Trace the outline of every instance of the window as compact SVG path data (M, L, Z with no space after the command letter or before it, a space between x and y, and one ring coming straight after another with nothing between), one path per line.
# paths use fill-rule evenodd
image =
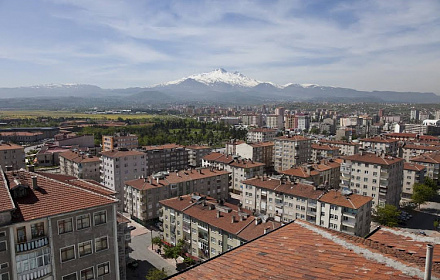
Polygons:
M36 238L44 236L44 223L42 222L34 224L31 225L31 234L33 239Z
M211 254L214 255L216 254L216 249L215 248L211 248Z
M91 267L84 270L81 270L80 275L80 279L83 280L87 280L94 279L94 269L95 268Z
M61 234L71 232L73 231L73 225L72 218L68 219L58 221L58 233Z
M98 278L100 276L106 275L104 274L109 274L110 270L110 263L108 262L100 264L97 267Z
M61 262L65 262L76 258L75 253L75 249L73 245L68 247L63 248L60 250L61 256Z
M6 232L5 231L1 231L3 232L0 232L0 237L5 237L6 236Z
M4 274L0 274L0 280L9 280L9 273L2 273Z
M96 252L101 251L107 249L108 249L108 241L107 236L103 237L97 238L95 240L95 250Z
M83 243L79 243L78 246L79 257L82 257L87 255L92 254L92 240L84 242Z
M73 273L68 275L63 276L62 279L63 280L76 280L77 278L76 272Z
M106 223L106 211L102 211L94 213L94 224L95 226L98 225Z
M27 241L26 238L26 234L25 227L19 227L21 228L17 228L17 239L18 243L22 243Z
M77 216L76 219L77 226L77 230L85 229L90 227L90 216L89 214L85 214L83 215Z
M6 241L0 241L0 252L8 250L7 249L7 245Z
M7 262L5 263L0 264L0 269L4 269L9 267L9 265Z

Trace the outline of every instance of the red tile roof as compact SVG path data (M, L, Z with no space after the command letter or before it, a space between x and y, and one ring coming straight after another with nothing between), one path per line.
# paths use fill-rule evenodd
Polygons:
M215 152L213 152L203 157L203 160L208 161L213 161L215 162L228 164L234 161L233 157L230 155L226 155L221 153Z
M425 169L427 168L423 165L413 163L409 163L405 162L404 165L404 170L420 171Z
M253 147L261 147L270 146L274 146L274 142L270 141L265 141L267 142L250 143L249 145Z
M0 212L10 211L16 208L14 204L11 196L9 192L9 189L6 182L6 179L3 172L0 167Z
M110 151L102 152L102 156L113 158L119 158L127 156L135 156L140 155L138 156L146 155L142 152L136 151L125 151L114 150Z
M248 160L245 160L241 159L243 160L238 160L231 163L229 165L233 167L244 168L253 168L266 165L264 163L256 162Z
M438 164L440 163L440 152L433 152L431 153L425 153L419 156L414 157L410 159L410 161L415 162L431 163Z
M23 146L11 143L2 143L4 144L0 144L0 151L9 150L14 150L19 149L24 150L24 147Z
M172 143L171 144L159 145L147 146L143 146L142 148L148 151L149 150L158 150L169 149L184 148L184 146Z
M404 159L395 157L387 156L383 158L374 154L370 153L364 153L361 155L362 154L357 154L349 156L342 157L343 159L357 162L361 162L374 164L383 165L392 165L396 163L404 161Z
M389 139L378 137L371 137L373 138L368 138L360 139L360 141L364 142L368 142L385 143L392 143L399 142L399 140L397 139Z
M45 217L76 211L83 209L102 206L117 203L117 200L112 198L95 193L73 185L55 180L41 174L19 170L21 171L5 172L9 182L14 182L14 178L18 178L22 185L30 186L28 189L28 196L21 198L15 198L14 201L17 207L18 221L28 221ZM36 176L39 188L35 191L32 187L32 176ZM9 185L10 188L16 187L16 183Z
M69 149L69 151L61 153L59 156L76 163L90 163L94 162L95 163L99 163L100 161L100 159L98 157L94 156L89 156L85 154L82 154L78 152L70 151Z
M310 139L300 135L295 135L293 136L283 136L275 138L277 140L294 141L301 141L312 140Z
M360 144L354 143L341 141L329 140L319 140L320 143L323 143L335 145L341 145L356 146Z
M253 241L243 245L181 273L175 275L168 279L192 279L240 280L261 279L307 279L324 280L337 279L380 280L419 279L419 277L413 277L406 274L409 269L405 263L401 267L397 264L385 264L384 260L369 256L365 249L345 235L336 235L336 232L327 231L303 222L294 222L278 229ZM354 250L352 248L360 248L365 255ZM423 275L419 268L416 273Z
M325 150L332 151L339 150L339 148L337 147L333 147L329 145L316 144L312 144L311 147L312 149L319 150Z
M329 191L329 192L320 197L319 201L345 207L354 209L358 209L372 200L372 197L353 194L347 196L343 195L340 191L332 190Z

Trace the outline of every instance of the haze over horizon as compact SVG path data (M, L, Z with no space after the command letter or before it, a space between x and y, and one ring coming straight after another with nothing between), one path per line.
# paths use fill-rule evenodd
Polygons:
M365 90L415 91L440 93L440 2L436 1L293 1L126 1L47 0L43 1L4 0L0 2L1 41L0 50L0 87L11 87L65 83L91 84L106 88L143 87L175 80L222 67L232 72L238 71L253 79L281 84L294 83L341 87Z

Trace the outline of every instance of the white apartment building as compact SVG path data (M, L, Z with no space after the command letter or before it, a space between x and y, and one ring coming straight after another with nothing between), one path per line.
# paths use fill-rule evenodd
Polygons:
M89 154L84 154L83 152L73 151L67 151L59 155L60 165L60 172L61 174L73 176L82 179L89 179L94 180L98 182L100 181L100 158L93 156Z
M245 185L243 192L242 199L242 203L245 208L270 217L274 217L275 221L290 222L296 219L301 219L331 229L355 235L362 236L369 232L371 219L371 197L364 196L353 194L349 192L345 195L338 191L332 190L328 192L307 184L292 182L286 178L277 179L261 177L247 180L242 183Z
M241 121L243 125L253 126L257 127L261 127L263 124L263 119L261 114L253 114L251 115L242 115L241 117Z
M110 151L116 149L134 149L138 147L138 139L137 135L133 134L121 133L116 133L115 135L111 136L107 135L103 135L102 138L102 151Z
M348 188L356 194L360 194L365 196L369 196L373 198L373 205L393 204L398 208L402 190L403 178L403 159L389 156L381 156L371 153L360 153L360 154L344 157L341 166L341 182L340 186Z
M284 116L282 115L266 115L266 126L267 128L284 129Z
M149 220L160 217L159 211L161 207L159 201L196 192L206 196L210 196L216 199L227 199L229 194L229 172L212 168L205 168L196 170L191 169L174 172L162 172L143 178L126 181L124 189L125 211L129 213L135 220L144 224Z
M186 146L185 149L187 150L188 156L188 166L193 167L200 167L202 164L202 158L212 152L212 148L208 146L193 145L191 146Z
M9 143L7 143L0 141L0 165L4 168L8 166L12 167L12 169L18 170L18 169L26 167L25 166L25 155L23 146L15 144Z
M252 129L247 132L247 142L250 143L257 143L262 142L273 141L276 136L277 132L277 130L276 129L268 128L259 128L257 129Z
M312 153L311 158L311 160L315 162L323 159L327 159L334 158L338 156L339 156L339 148L328 145L324 145L320 143L318 144L311 144Z
M236 145L236 150L235 154L243 158L249 159L255 162L260 162L265 164L264 168L267 173L273 170L273 154L274 142L260 142L258 143L250 143L252 144L243 143Z
M136 151L108 151L102 153L100 170L101 174L101 183L106 187L116 191L117 193L116 197L119 199L118 210L122 212L124 199L124 186L125 181L143 177L141 176L146 176L146 161L144 153Z
M275 138L274 143L274 166L275 170L279 172L293 167L293 166L304 163L310 160L311 156L311 139L306 138L298 135L292 136L288 135L290 136L286 136Z
M401 149L402 158L404 158L406 162L410 162L411 158L422 156L420 155L431 152L440 152L440 146L436 145L421 145L409 143L410 144L405 144Z
M411 158L409 162L422 165L426 167L426 171L425 175L433 180L438 183L439 182L440 164L440 152L435 152L425 153L419 156Z
M413 193L413 188L414 184L419 183L423 183L425 177L426 167L423 165L412 163L410 163L404 162L403 176L402 199L407 200L411 199L411 197Z
M384 153L387 155L393 156L397 156L398 154L399 140L395 139L389 139L382 137L375 137L371 138L367 138L363 139L360 140L363 149L369 151L377 153Z
M326 140L319 140L320 143L339 148L339 154L341 155L345 155L350 156L348 155L353 155L358 154L360 145L356 143L346 142L342 141Z

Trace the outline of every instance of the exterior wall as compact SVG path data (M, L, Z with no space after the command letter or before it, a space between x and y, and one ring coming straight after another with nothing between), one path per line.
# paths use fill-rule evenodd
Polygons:
M280 171L289 169L296 165L301 164L306 162L310 159L311 155L311 140L285 140L275 139L274 154L274 167L276 171L280 172Z
M422 165L426 167L426 171L425 175L438 183L439 182L440 164L438 163L424 162L416 161L418 162L414 162L414 163Z
M250 159L256 162L260 162L265 164L265 170L269 170L273 168L273 149L274 145L254 146L244 143L236 146L236 154L244 158Z
M276 136L276 131L266 130L263 131L259 130L254 131L250 130L252 131L248 131L247 136L247 142L250 143L255 143L262 142L273 141Z
M316 162L317 161L328 158L333 158L339 156L339 150L334 150L316 149L312 148L312 151L311 160Z
M263 174L263 166L256 166L258 167L247 168L235 167L231 167L232 175L232 190L234 193L241 194L243 190L243 186L242 181L258 176L262 176Z
M372 151L379 152L383 152L388 155L397 156L398 150L398 143L397 141L393 142L383 142L369 141L365 141L361 140L362 146L365 149L372 149Z
M201 167L202 165L202 158L210 153L211 153L212 149L209 147L201 149L196 149L188 148L187 146L188 156L188 165L192 167Z
M135 135L120 136L114 135L116 136L104 136L102 137L102 141L103 151L108 151L121 148L134 149L138 147L138 137Z
M403 178L402 195L402 199L411 199L411 197L413 193L413 188L414 184L422 182L424 182L425 170L419 171L403 169Z
M163 149L159 149L149 150L145 151L147 164L146 167L146 175L148 176L152 174L157 172L170 170L170 171L186 169L188 165L188 152L184 147L179 148Z
M3 275L8 275L8 279L12 279L12 272L13 260L12 262L13 250L15 249L13 245L10 241L12 237L10 236L10 232L7 226L1 227L0 225L0 243L6 247L4 251L0 250L0 279L2 279ZM0 224L2 224L1 221Z
M84 162L78 163L67 159L60 155L60 170L61 174L72 176L82 179L90 179L94 180L98 182L100 181L100 160L93 162Z
M55 141L55 145L58 146L72 146L87 147L92 148L95 146L94 143L94 136L92 135L82 135L84 136L79 136L70 138L62 139Z
M12 166L13 168L17 170L21 168L25 168L25 159L24 148L12 149L1 149L4 144L0 144L0 166L4 167L8 166Z

